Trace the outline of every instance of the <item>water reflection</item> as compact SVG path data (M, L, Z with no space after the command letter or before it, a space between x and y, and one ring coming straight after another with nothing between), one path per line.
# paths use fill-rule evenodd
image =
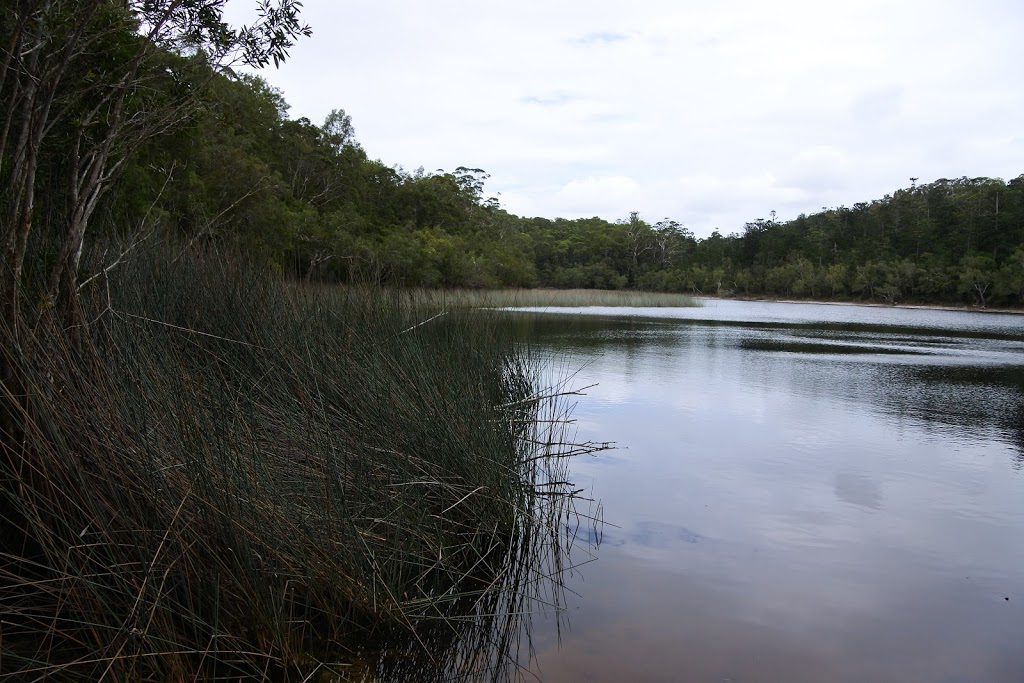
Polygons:
M861 473L851 472L842 472L836 475L834 487L836 495L839 499L852 504L879 511L882 507L882 486L879 480Z
M892 319L898 326L830 322L794 336L790 323L774 322L767 333L763 324L746 320L697 320L653 317L649 308L642 317L548 314L532 319L531 331L584 364L600 357L603 363L616 364L633 383L678 381L685 348L700 345L700 359L713 367L723 355L732 361L756 366L747 378L759 386L786 381L794 392L856 401L894 418L912 418L957 428L993 427L1011 435L1018 445L1024 444L1024 420L1019 419L1024 391L1024 316L904 309L902 313L941 314L957 327L946 330L910 326L908 320ZM995 315L1004 324L985 326L977 322L963 323L972 317L987 321ZM810 306L856 312L857 307ZM764 302L721 302L767 306ZM865 308L891 314L894 309ZM971 334L970 340L955 336ZM777 304L791 308L798 304Z
M575 617L561 649L545 646L538 651L539 672L545 681L691 680L722 681L1024 681L1024 655L1019 645L1024 619L1024 317L820 306L806 314L796 305L737 305L712 311L643 311L643 317L614 317L611 311L569 316L548 313L525 322L551 355L567 354L583 367L578 382L599 383L576 411L581 433L592 439L617 441L624 449L576 465L573 477L604 501L607 521L599 557L570 588L582 596L571 601Z

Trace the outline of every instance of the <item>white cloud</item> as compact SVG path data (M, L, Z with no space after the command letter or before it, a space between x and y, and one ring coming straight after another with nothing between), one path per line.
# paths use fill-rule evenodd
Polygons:
M314 37L298 44L283 69L264 74L287 94L294 115L321 121L332 108L343 107L353 118L359 140L372 156L411 168L481 167L492 174L488 189L501 193L509 210L552 217L598 214L613 220L636 210L653 219L672 216L703 236L716 227L728 233L774 209L783 219L829 206L877 198L916 177L925 182L939 177L988 175L1010 178L1023 173L1020 112L1024 110L1024 43L1018 39L1024 7L1010 0L885 2L873 0L841 4L807 0L701 2L669 0L567 2L527 0L509 6L449 1L418 3L407 0L306 0L303 17L314 27ZM233 0L230 10L249 4Z
M569 214L580 215L597 215L608 211L617 212L619 206L628 205L636 199L639 188L638 183L632 179L624 176L612 176L592 177L574 179L561 188L557 194L558 198L567 208Z
M806 199L808 194L820 195L825 192L845 190L853 169L846 153L835 147L826 144L797 150L790 160L781 166L781 175L785 183L791 187L803 189L802 195L795 199Z
M872 88L856 97L853 106L853 114L857 121L867 124L895 118L900 114L901 101L904 91L902 86L889 85Z

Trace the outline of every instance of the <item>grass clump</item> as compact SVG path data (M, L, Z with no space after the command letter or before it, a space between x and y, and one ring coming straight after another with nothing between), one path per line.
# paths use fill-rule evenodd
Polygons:
M425 298L451 306L500 308L553 307L692 307L701 305L693 298L682 294L635 291L630 290L560 289L503 289L499 290L450 290L424 293Z
M403 296L373 290L290 288L223 258L184 253L172 258L155 250L120 266L87 290L86 333L42 318L29 338L3 347L22 378L23 394L3 396L15 424L0 441L0 507L4 524L0 544L0 671L29 680L343 680L354 651L402 634L425 647L425 633L444 634L451 655L467 624L484 615L521 611L538 579L524 563L555 547L564 508L551 504L565 487L549 448L559 437L538 435L537 409L544 404L525 360L505 339L499 319L482 311L444 312ZM488 623L468 640L512 643L513 625L498 633Z

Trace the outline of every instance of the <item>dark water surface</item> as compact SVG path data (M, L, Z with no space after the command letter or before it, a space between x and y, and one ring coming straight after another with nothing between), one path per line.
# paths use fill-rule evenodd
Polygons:
M545 681L613 681L1021 683L1024 679L1024 316L925 310L710 300L700 309L589 309L536 316L534 338L544 351L581 368L575 385L597 384L576 408L580 438L616 442L620 449L575 462L572 477L603 503L605 523L596 560L571 576L570 625L557 645L553 620L537 619L532 639L538 652L531 668Z

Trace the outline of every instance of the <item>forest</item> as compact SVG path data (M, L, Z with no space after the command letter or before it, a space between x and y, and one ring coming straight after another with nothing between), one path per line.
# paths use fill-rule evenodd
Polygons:
M103 49L76 56L51 95L55 104L75 102L75 116L54 116L33 160L35 238L57 247L64 229L74 236L53 259L76 271L69 259L84 242L113 236L178 240L192 245L233 245L291 279L433 288L523 287L629 289L708 295L1014 306L1024 305L1024 179L944 178L895 190L886 196L780 221L774 213L697 239L680 217L649 221L638 211L618 220L521 217L508 213L486 189L488 174L477 167L410 171L373 158L358 142L352 118L338 107L321 124L290 116L285 95L249 70L214 69L215 61L181 54L184 44L164 44L135 67L136 88L110 100L117 49L128 52L131 42L113 30L102 34ZM13 154L17 99L8 98L4 153ZM14 174L13 155L2 169L10 200L28 190ZM8 221L17 223L20 202L8 201ZM53 267L50 297L56 296L59 267Z
M473 168L413 172L371 158L357 141L352 120L342 109L335 109L320 126L304 118L290 119L285 96L256 75L220 75L208 81L203 107L183 127L149 141L134 157L103 207L100 231L159 231L185 240L234 242L290 277L347 283L375 283L406 287L486 288L521 287L632 289L709 295L1016 306L1024 305L1024 175L1008 181L990 178L941 179L898 189L881 198L827 209L785 221L762 217L699 240L680 220L647 221L637 211L619 220L521 217L508 213L486 191L487 172Z

